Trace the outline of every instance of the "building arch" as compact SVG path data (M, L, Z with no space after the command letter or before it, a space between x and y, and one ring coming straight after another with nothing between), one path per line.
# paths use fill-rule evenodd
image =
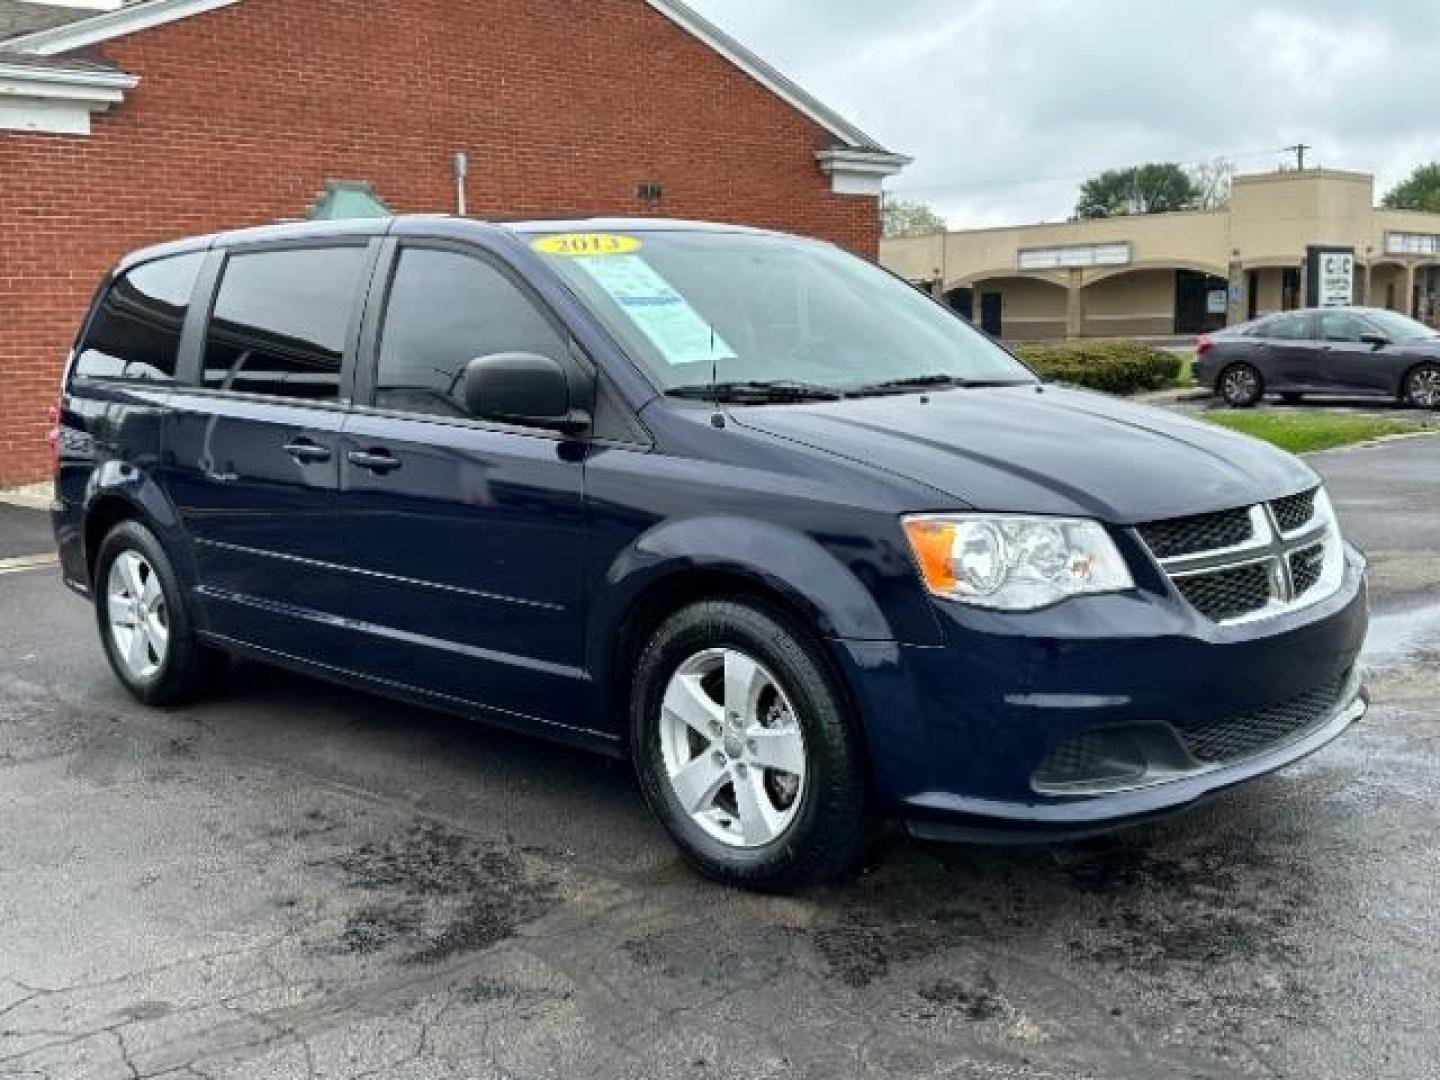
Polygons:
M1229 268L1217 263L1193 259L1179 259L1157 258L1151 259L1135 260L1123 266L1107 267L1098 270L1086 271L1083 284L1087 287L1121 275L1138 271L1155 270L1187 270L1219 278L1228 278Z
M969 272L958 277L948 278L943 282L943 291L947 293L958 288L972 287L979 281L1008 278L1025 279L1046 282L1063 288L1068 286L1067 272L1061 271L1054 272L1044 271L1024 271L1010 265Z
M1229 275L1217 265L1195 260L1156 259L1136 261L1124 267L1109 268L1085 279L1079 298L1079 335L1094 338L1166 337L1202 333L1225 326L1229 304Z
M948 285L944 295L954 308L988 333L1011 340L1051 340L1065 337L1070 289L1053 274L1029 273L1007 268L964 277ZM966 311L959 301L968 294L971 307Z

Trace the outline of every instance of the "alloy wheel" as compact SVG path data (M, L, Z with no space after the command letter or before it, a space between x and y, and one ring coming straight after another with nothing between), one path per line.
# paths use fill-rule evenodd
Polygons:
M140 682L151 679L164 664L169 646L169 619L163 589L154 568L141 554L133 550L124 550L111 563L107 582L106 613L115 654L131 678Z
M1440 368L1424 367L1412 373L1408 381L1408 396L1411 403L1420 408L1433 409L1440 407Z
M673 794L690 819L710 836L730 846L753 849L775 841L791 826L800 808L808 768L804 736L796 712L774 676L748 654L734 648L714 648L697 653L679 665L668 684L662 701L659 731L664 767Z
M1258 380L1254 371L1244 365L1230 369L1225 373L1222 390L1226 401L1232 404L1249 404L1258 396Z

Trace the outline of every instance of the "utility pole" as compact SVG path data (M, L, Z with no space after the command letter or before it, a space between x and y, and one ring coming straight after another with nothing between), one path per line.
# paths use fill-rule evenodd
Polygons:
M1297 157L1297 171L1304 171L1305 167L1305 155L1307 150L1314 149L1311 145L1302 142L1294 145L1285 147L1284 150L1296 153Z

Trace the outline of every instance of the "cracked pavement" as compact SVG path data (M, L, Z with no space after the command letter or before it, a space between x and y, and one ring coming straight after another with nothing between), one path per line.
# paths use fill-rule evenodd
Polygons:
M1369 661L1375 705L1367 722L1317 757L1177 818L1090 842L1009 849L896 844L859 880L783 899L727 891L692 876L647 814L624 766L245 664L202 706L148 711L125 696L104 665L89 608L62 590L52 569L0 575L0 1078L328 1079L332 1078L1191 1077L1416 1077L1436 1075L1440 1006L1440 817L1435 798L1440 652L1440 439L1414 439L1317 456L1350 534L1372 554L1377 625Z

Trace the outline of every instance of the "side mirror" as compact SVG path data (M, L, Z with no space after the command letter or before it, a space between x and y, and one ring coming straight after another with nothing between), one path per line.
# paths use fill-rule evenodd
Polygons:
M1359 339L1361 343L1369 344L1377 350L1391 343L1390 339L1384 335L1379 333L1371 332L1361 334Z
M466 365L460 387L461 400L466 411L475 418L570 433L582 432L592 420L587 409L574 407L570 382L563 364L551 358L537 354L513 352L475 358Z

